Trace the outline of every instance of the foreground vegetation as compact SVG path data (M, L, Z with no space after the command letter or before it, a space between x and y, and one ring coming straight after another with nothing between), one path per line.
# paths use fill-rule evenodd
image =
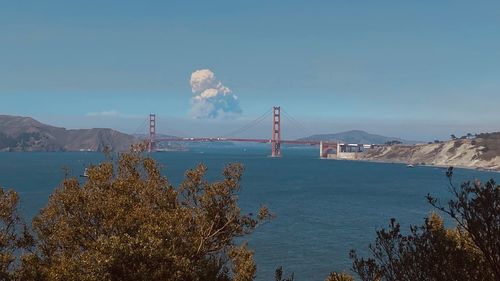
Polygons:
M18 215L19 196L13 191L0 189L0 280L164 280L249 281L255 278L256 268L252 251L243 244L236 244L236 238L249 234L260 224L269 220L272 216L264 206L256 215L242 214L237 201L243 169L241 165L231 164L224 169L222 180L214 182L205 181L206 167L202 165L186 172L185 181L175 189L161 173L158 164L151 158L142 156L138 151L119 155L117 162L110 159L89 169L89 178L82 184L75 178L66 178L50 197L48 204L28 227ZM500 187L492 181L482 184L478 182L466 183L457 188L451 184L453 169L448 169L448 175L453 199L443 206L435 197L427 196L429 203L439 211L455 220L457 227L450 229L445 228L442 220L435 212L426 218L423 225L413 227L404 235L395 219L391 219L388 229L377 230L375 242L370 246L371 256L365 258L352 251L353 271L362 281L423 280L500 280ZM347 281L354 280L349 274L332 272L326 281ZM280 267L276 272L275 281L293 280L293 274L287 277Z
M392 218L388 229L379 230L374 244L370 245L372 257L366 259L357 257L356 252L352 251L351 255L354 260L353 269L363 281L378 280L500 280L500 186L495 184L492 180L483 185L479 181L463 183L459 188L452 184L453 168L448 168L447 175L450 181L450 191L453 196L443 207L437 199L427 194L428 202L438 210L447 215L456 222L457 228L446 229L443 224L443 220L435 213L426 218L423 226L411 227L409 234L405 235L401 233L400 225Z

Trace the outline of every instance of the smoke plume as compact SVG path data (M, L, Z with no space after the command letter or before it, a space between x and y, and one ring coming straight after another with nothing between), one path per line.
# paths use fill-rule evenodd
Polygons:
M209 69L195 70L191 75L190 83L192 91L194 95L191 100L191 107L190 114L194 117L199 119L228 117L240 114L241 110L238 98L229 88L224 86L220 81L216 80L215 74Z

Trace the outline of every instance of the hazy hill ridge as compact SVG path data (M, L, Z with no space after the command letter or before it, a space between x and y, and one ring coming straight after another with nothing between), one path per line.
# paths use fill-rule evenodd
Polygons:
M403 143L415 143L415 142L393 137L389 137L375 134L371 134L361 130L352 130L344 132L327 134L318 134L299 139L301 140L320 141L320 140L327 141L341 141L349 143L366 144L383 144L389 141L399 141Z
M139 141L136 137L129 135L110 129L105 128L85 129L67 129L44 124L32 118L18 116L0 115L0 151L77 151L81 150L100 151L107 147L113 151L124 151L129 149L130 145Z
M500 170L500 132L495 133L481 134L474 139L461 139L438 143L411 145L413 146L401 145L386 146L367 151L363 157L366 160L389 162L395 162L415 164L422 164L442 166L452 166L493 170Z

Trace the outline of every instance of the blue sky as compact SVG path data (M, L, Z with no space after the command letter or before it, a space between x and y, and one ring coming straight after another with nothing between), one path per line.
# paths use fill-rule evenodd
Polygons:
M181 1L0 1L0 113L31 116L52 124L71 128L90 127L111 127L128 132L135 132L149 112L156 112L165 132L183 131L191 135L218 135L258 117L273 105L280 105L312 132L325 133L353 129L363 129L370 132L422 140L447 137L451 134L500 130L500 1ZM210 69L238 97L242 113L230 118L194 119L189 114L193 96L189 82L191 73L199 69ZM248 134L255 136L267 136L271 124L263 124ZM307 133L290 127L288 137L296 137Z

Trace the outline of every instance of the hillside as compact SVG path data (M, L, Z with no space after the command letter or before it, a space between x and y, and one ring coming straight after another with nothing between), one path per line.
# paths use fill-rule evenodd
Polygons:
M39 122L33 118L16 116L0 115L0 151L77 151L81 150L100 151L107 147L113 151L124 151L128 149L130 145L139 141L137 138L114 130L105 128L87 129L68 130L64 128L47 125Z
M414 142L405 140L393 137L382 136L382 135L371 134L361 130L352 130L338 133L326 134L319 134L306 137L299 140L318 141L322 140L327 141L341 141L349 143L366 144L383 144L389 141L399 141L403 143L416 143Z
M386 146L367 151L363 156L363 159L388 162L394 162L443 166L452 166L493 170L500 170L500 132L497 133L483 134L474 139L470 139L453 140L441 143L423 144L408 146L402 145Z

